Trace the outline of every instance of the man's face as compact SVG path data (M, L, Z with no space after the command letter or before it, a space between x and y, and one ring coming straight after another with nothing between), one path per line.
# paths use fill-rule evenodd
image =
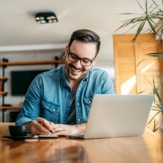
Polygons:
M66 69L65 69L68 80L68 81L72 80L79 81L83 78L84 78L87 73L88 73L91 68L95 63L98 58L98 56L95 57L96 53L96 43L87 43L76 40L74 40L69 50L67 45L65 53L66 57L65 64ZM82 58L86 58L90 60L94 59L92 63L88 66L84 66L82 65L80 60L78 60L75 62L70 61L69 57L68 56L68 51L76 55L77 57Z

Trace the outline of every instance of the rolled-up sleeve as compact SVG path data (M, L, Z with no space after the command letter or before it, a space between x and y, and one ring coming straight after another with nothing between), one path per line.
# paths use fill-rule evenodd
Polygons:
M42 84L41 79L38 75L33 81L30 86L26 94L24 102L21 110L20 111L20 112L16 120L16 125L22 125L27 122L35 120L36 118L40 116L40 104L41 98L42 92L41 94L42 88Z
M102 94L115 94L115 92L112 81L110 77L107 72L104 72L102 79Z

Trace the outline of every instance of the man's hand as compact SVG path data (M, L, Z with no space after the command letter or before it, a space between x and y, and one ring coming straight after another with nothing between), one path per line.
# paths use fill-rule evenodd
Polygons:
M81 123L83 124L71 125L56 124L52 124L52 131L54 135L59 135L57 136L61 135L59 136L63 135L78 134L84 134L86 127L86 123Z
M39 117L37 119L31 122L28 122L24 124L28 125L30 133L33 135L48 135L52 132L50 132L52 129L53 123L46 120L46 119Z

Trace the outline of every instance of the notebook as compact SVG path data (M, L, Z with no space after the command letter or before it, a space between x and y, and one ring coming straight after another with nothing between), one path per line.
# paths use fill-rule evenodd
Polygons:
M139 136L143 134L147 121L152 104L154 99L154 95L123 95L119 95L113 94L115 95L107 94L98 94L93 97L93 99L89 116L86 128L85 133L84 135L66 135L70 138L82 138L86 139L97 138L121 137L130 136Z

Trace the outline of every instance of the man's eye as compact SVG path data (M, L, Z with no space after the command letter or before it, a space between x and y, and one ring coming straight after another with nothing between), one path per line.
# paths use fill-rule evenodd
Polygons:
M85 63L89 63L91 61L88 59L82 59L82 62Z
M75 56L77 55L72 54L71 53L71 57L74 59L78 58Z

